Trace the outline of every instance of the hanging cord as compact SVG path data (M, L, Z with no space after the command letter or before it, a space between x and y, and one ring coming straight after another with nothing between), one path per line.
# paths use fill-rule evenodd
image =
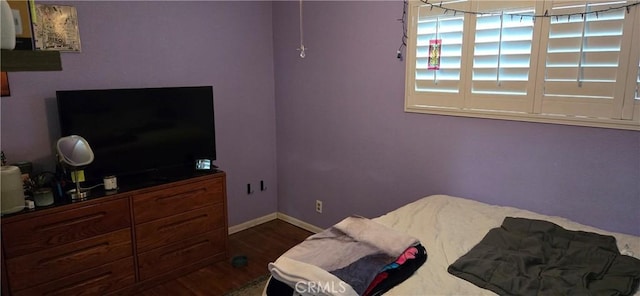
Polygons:
M300 51L300 55L299 56L304 59L306 56L305 50L307 49L304 45L304 40L303 19L303 0L299 0L299 17L300 23L299 21L300 41L300 47L296 50Z
M401 44L397 51L397 58L400 60L404 59L403 58L402 53L404 48L406 48L408 35L407 37L407 18L408 0L404 0L403 3L403 11L402 18L398 19L402 24L402 29L403 35L401 40Z

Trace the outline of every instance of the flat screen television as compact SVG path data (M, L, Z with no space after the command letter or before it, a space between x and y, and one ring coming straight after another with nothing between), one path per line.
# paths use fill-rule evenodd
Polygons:
M156 183L186 178L196 174L196 162L200 159L216 160L216 154L213 97L213 90L211 86L192 86L188 87L172 87L125 89L63 90L56 92L61 136L78 135L86 139L94 153L94 161L84 169L86 184L99 184L105 176L116 175L119 184L148 183Z

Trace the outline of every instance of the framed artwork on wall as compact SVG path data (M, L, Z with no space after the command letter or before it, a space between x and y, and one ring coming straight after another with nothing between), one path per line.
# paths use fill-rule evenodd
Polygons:
M33 18L33 26L35 41L35 50L51 50L58 51L81 52L81 46L79 33L77 12L75 7L71 6L63 5L35 4L35 15Z
M34 43L31 18L31 7L34 3L33 0L8 0L9 7L11 8L12 13L16 30L16 43L15 50L34 50Z

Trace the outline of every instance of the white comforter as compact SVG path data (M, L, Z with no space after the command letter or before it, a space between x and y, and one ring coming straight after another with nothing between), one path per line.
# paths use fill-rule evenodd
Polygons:
M467 252L481 240L490 229L500 226L505 217L509 216L550 221L570 230L578 230L594 232L606 235L613 235L617 240L618 247L622 254L640 258L640 237L610 232L587 226L562 218L543 215L510 207L494 206L470 200L442 195L434 195L406 205L373 220L397 230L402 231L420 240L427 250L428 257L426 262L414 275L398 286L389 291L386 295L496 295L492 292L478 287L447 272L448 266Z

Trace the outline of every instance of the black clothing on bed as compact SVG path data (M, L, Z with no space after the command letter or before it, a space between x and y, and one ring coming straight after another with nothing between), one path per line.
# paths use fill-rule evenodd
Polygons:
M640 279L640 260L620 254L614 237L588 232L567 230L553 223L546 221L506 217L501 227L490 230L483 239L466 254L453 263L448 269L449 273L466 280L482 288L488 289L501 295L631 295L637 290Z
M404 263L392 268L387 269L378 274L374 281L365 292L363 296L375 296L384 294L392 288L406 280L420 267L427 261L427 253L425 248L421 244L414 247L418 250L415 258L406 260Z

